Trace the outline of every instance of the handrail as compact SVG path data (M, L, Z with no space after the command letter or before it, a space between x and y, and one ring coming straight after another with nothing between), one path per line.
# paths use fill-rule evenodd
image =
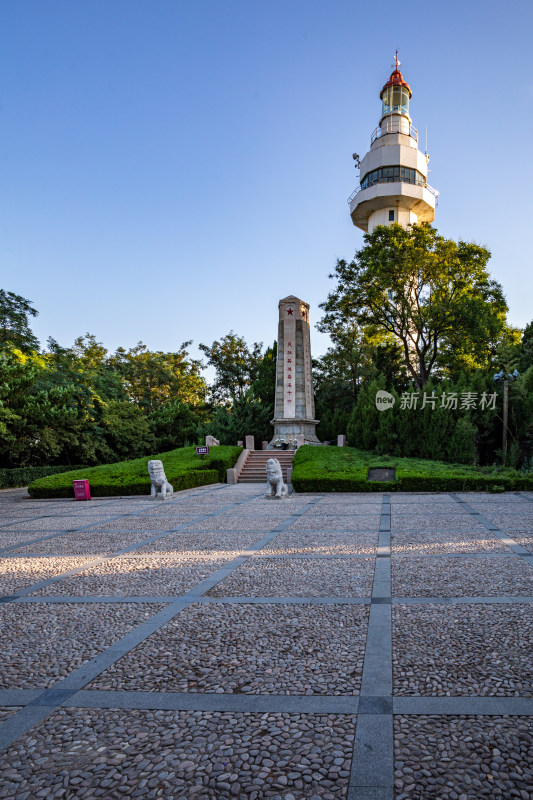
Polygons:
M435 198L435 207L438 207L438 202L439 192L427 183L422 184L415 181L400 177L392 179L388 177L386 178L382 178L375 181L364 189L369 188L377 184L403 182L413 185L417 185L428 190ZM347 199L349 206L356 196L363 188L362 186L358 186Z
M411 136L416 141L418 141L418 131L413 125L409 125L408 131L401 129L406 127L404 122L403 126L400 121L387 120L385 130L382 129L381 125L376 128L372 133L371 138L371 146L379 138L388 134L402 134Z

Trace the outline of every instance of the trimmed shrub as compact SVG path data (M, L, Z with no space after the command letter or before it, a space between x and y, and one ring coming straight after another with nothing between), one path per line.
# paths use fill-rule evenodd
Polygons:
M529 491L533 489L533 477L510 469L495 472L491 469L412 458L389 457L353 448L325 448L306 446L297 451L293 463L292 483L295 490L301 492L367 492L426 491L430 492L497 491L502 487L507 491ZM396 481L368 481L368 469L379 467L391 467L396 469Z
M205 456L196 455L195 447L187 447L148 457L96 467L76 469L57 475L48 476L35 481L27 488L31 497L38 498L54 497L73 498L72 481L76 479L89 479L91 495L96 497L124 495L149 495L151 487L148 471L148 461L152 459L162 459L167 478L176 491L225 481L225 469L233 467L243 448L218 446Z
M85 469L85 466L73 465L68 466L43 466L12 468L0 469L0 489L7 488L15 488L27 486L36 479L45 477L56 474L74 470Z

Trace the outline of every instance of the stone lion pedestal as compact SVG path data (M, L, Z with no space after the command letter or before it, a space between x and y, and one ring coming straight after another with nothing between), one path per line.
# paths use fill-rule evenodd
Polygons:
M160 460L150 460L148 463L148 471L151 482L151 498L156 500L160 499L164 500L173 496L173 487L167 480L162 461Z
M281 499L288 496L288 488L283 479L282 469L279 460L275 458L269 458L266 463L267 484L265 497L271 499Z

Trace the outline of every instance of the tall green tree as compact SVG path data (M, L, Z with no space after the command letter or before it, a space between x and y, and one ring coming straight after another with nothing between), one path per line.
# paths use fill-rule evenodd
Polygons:
M109 365L123 380L126 393L129 399L147 412L153 412L160 406L178 399L192 406L204 405L207 384L201 374L201 361L190 358L187 348L193 343L189 341L183 343L176 352L151 351L141 342L127 351L123 348L118 348L116 352L109 360Z
M31 301L12 292L0 290L0 349L11 348L16 348L23 352L28 352L39 349L39 342L31 330L29 323L29 318L38 316L38 312L32 305Z
M230 406L237 401L243 399L251 388L259 373L259 367L262 360L262 343L255 342L249 347L244 338L230 331L230 333L210 345L200 344L199 348L205 353L208 365L215 368L215 378L211 388L212 399L215 403Z
M323 329L335 330L343 322L349 322L383 334L393 334L402 348L404 362L409 374L417 386L422 387L437 368L446 373L453 353L453 365L474 368L488 365L490 354L490 343L496 341L504 326L507 307L501 286L490 277L486 267L491 253L477 244L447 240L428 224L414 225L406 230L397 224L389 226L377 226L372 233L365 235L365 245L350 263L340 259L332 276L338 284L321 306L325 312L322 322Z
M519 372L525 372L529 367L533 366L533 320L525 328L522 335L519 364Z

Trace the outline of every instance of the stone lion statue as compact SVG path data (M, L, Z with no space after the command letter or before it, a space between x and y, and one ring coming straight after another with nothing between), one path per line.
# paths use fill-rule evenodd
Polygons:
M265 497L273 497L280 498L288 495L288 489L283 480L282 468L277 458L270 458L266 463L267 482L266 493Z
M151 482L151 498L156 499L164 499L173 495L173 487L168 481L166 477L162 461L160 460L148 460L148 471Z

